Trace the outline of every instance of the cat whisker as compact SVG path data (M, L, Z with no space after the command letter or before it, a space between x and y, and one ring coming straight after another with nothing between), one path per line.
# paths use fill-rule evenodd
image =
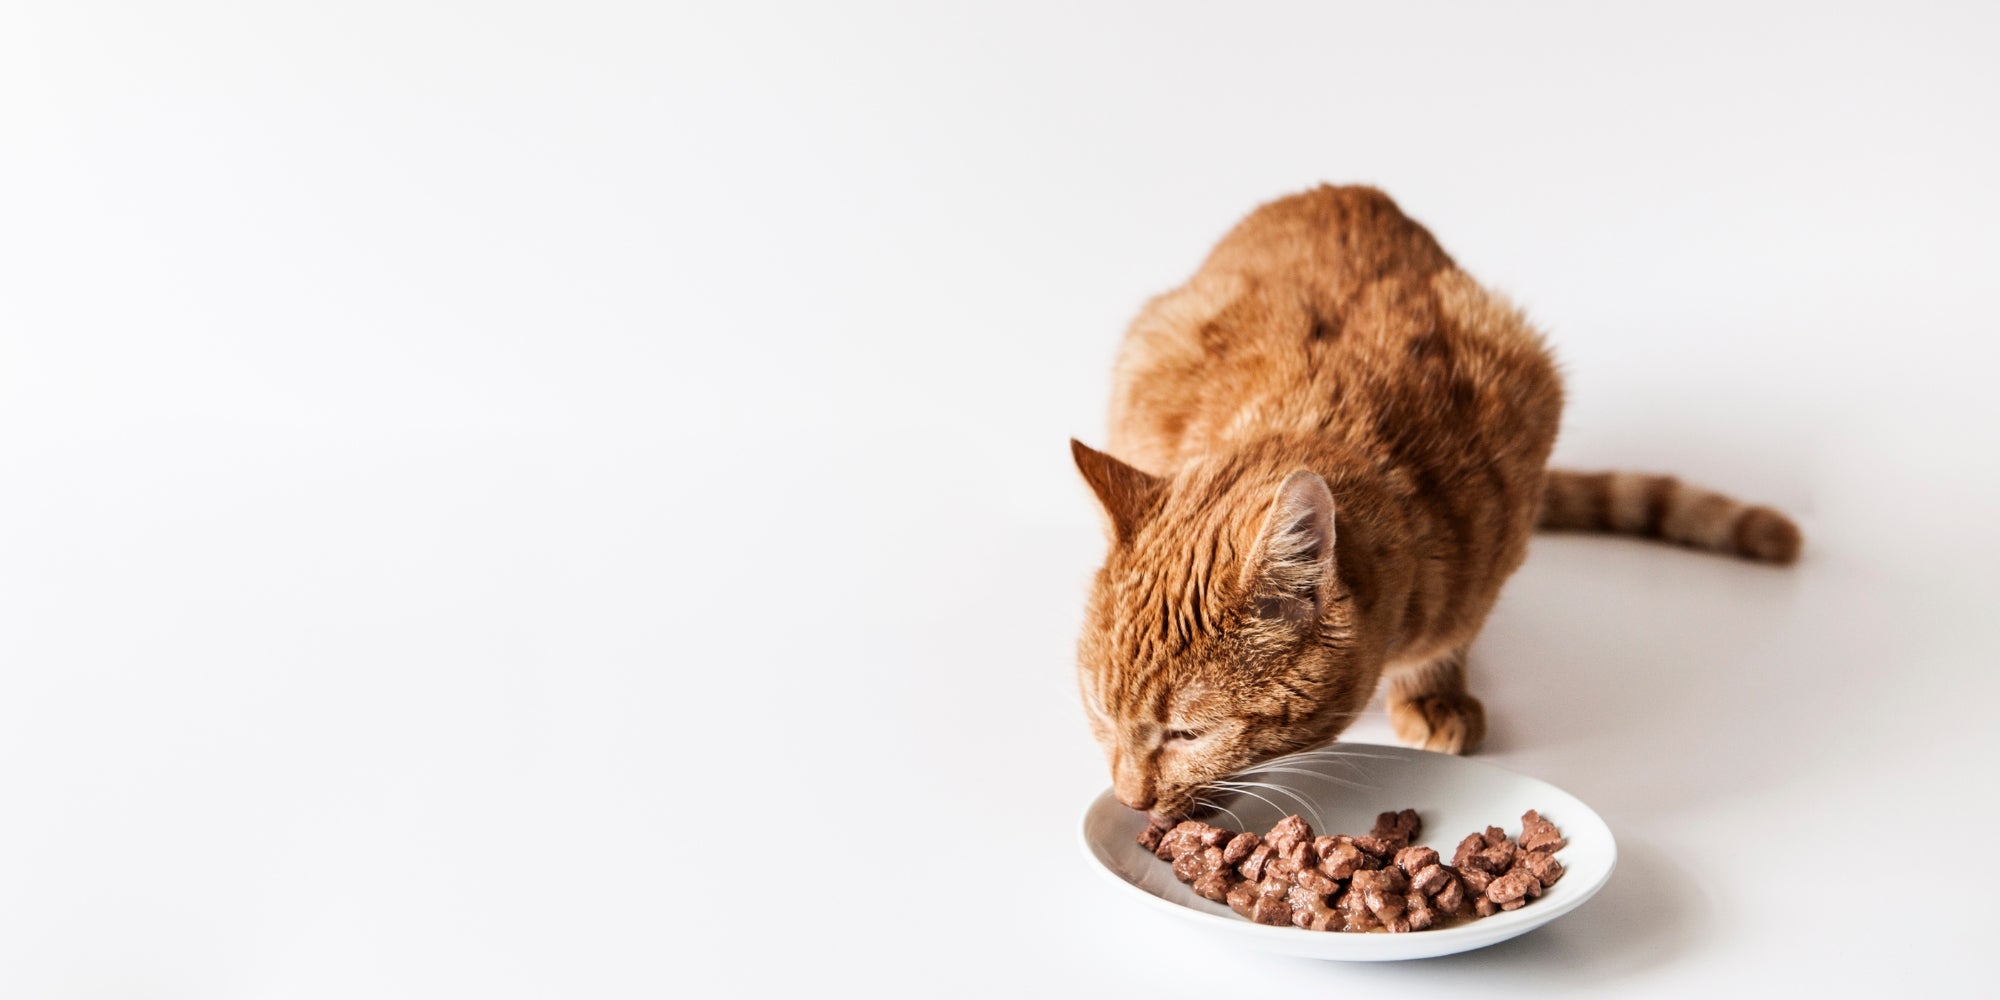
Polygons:
M1353 781L1320 771L1303 767L1288 767L1281 764L1271 764L1267 763L1244 768L1230 777L1252 777L1263 772L1275 772L1299 775L1305 777L1317 778L1339 784L1353 785Z
M1308 765L1333 764L1349 768L1359 768L1350 755L1326 751L1303 751L1276 757L1244 768L1245 772L1269 767L1295 764Z
M1238 830L1246 830L1247 828L1240 817L1231 810L1224 806L1198 796L1194 800L1195 804L1200 807L1214 810L1229 816Z
M1327 759L1306 759L1285 757L1246 766L1235 773L1242 775L1246 775L1254 772L1284 768L1290 769L1296 773L1323 776L1323 772L1315 769L1322 765L1343 765L1350 768L1355 767L1351 762Z
M1246 795L1255 798L1269 806L1281 816L1289 813L1289 811L1274 801L1248 788L1234 787L1222 789L1228 793Z
M1367 759L1371 760L1392 759L1389 755L1378 754L1349 750L1318 749L1297 752L1273 759L1277 760L1314 758L1323 759Z
M1318 811L1316 805L1309 799L1280 785L1274 784L1270 786L1277 790L1284 791L1287 795L1301 803L1313 817L1315 828L1324 831L1326 825L1322 815Z
M1273 774L1297 775L1303 778L1317 778L1337 786L1349 788L1373 788L1372 784L1364 780L1365 775L1357 769L1333 770L1325 767L1326 762L1306 762L1302 767L1273 766L1250 768L1240 773L1241 777L1254 778L1260 775Z
M1337 767L1351 773L1363 770L1361 765L1350 759L1339 757L1324 757L1316 756L1294 756L1276 759L1245 769L1247 771L1272 767L1293 766L1307 768Z
M1277 772L1321 779L1342 787L1354 789L1363 789L1375 787L1365 783L1312 770L1300 768L1261 766L1247 769L1239 774L1249 776L1267 772Z
M1316 828L1323 828L1325 824L1316 807L1311 801L1298 793L1277 784L1262 782L1219 781L1210 783L1237 790L1247 792L1247 787L1255 787L1264 788L1289 797L1302 805L1306 811L1312 815Z
M1347 759L1380 760L1395 759L1387 755L1348 751L1330 751L1311 751L1307 756L1330 759Z
M1288 760L1288 762L1274 762L1253 768L1244 768L1244 774L1253 774L1262 770L1293 770L1302 774L1317 774L1326 778L1335 778L1340 775L1340 780L1355 780L1364 776L1364 770L1345 760Z

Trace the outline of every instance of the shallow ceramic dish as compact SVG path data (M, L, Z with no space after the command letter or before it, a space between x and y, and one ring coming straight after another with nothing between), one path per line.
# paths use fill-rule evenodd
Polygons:
M1480 948L1524 934L1577 908L1603 887L1616 863L1616 846L1610 830L1593 810L1560 788L1474 759L1389 746L1340 743L1330 749L1339 756L1313 755L1284 760L1285 771L1252 771L1248 777L1284 787L1285 793L1257 789L1266 802L1245 793L1218 800L1242 822L1222 814L1203 818L1235 828L1264 831L1288 812L1297 812L1313 824L1316 833L1366 833L1379 812L1414 807L1424 824L1416 843L1431 846L1449 859L1460 838L1492 824L1517 837L1522 813L1533 808L1558 826L1569 844L1557 856L1567 871L1542 897L1517 910L1442 929L1399 934L1319 932L1255 924L1234 914L1226 905L1202 899L1173 877L1171 868L1135 843L1146 817L1119 804L1107 789L1085 811L1082 833L1085 854L1125 896L1243 946L1295 956L1348 961L1386 961L1433 957Z

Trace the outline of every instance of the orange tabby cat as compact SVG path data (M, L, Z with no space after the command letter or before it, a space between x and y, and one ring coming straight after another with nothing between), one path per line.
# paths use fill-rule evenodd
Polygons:
M1106 512L1110 549L1093 587L1079 649L1080 686L1092 729L1108 756L1119 801L1164 816L1186 815L1203 785L1258 762L1332 741L1386 678L1389 714L1398 737L1414 746L1462 754L1484 735L1483 706L1466 690L1465 655L1536 526L1636 533L1785 564L1796 558L1801 536L1783 515L1657 476L1546 471L1563 403L1559 376L1540 337L1514 308L1460 271L1429 234L1374 188L1325 186L1260 207L1228 234L1187 284L1150 302L1131 325L1117 363L1108 454L1072 441L1075 460Z

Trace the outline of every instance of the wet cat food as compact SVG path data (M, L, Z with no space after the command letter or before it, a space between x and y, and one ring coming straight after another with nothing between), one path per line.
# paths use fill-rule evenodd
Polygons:
M1264 834L1233 831L1199 821L1154 821L1138 836L1138 843L1172 865L1174 875L1204 898L1228 904L1237 914L1259 923L1324 931L1409 932L1446 926L1525 906L1561 878L1564 868L1554 855L1567 845L1555 826L1532 809L1523 815L1520 838L1509 838L1501 828L1490 826L1459 841L1448 865L1436 849L1411 843L1421 833L1421 821L1414 809L1380 814L1368 834L1318 836L1299 815L1286 816Z

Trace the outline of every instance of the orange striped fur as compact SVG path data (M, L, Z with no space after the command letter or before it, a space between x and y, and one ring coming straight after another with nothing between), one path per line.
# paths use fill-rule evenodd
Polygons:
M1106 754L1120 801L1167 817L1190 813L1207 783L1258 762L1333 740L1384 681L1396 733L1411 745L1465 753L1484 735L1484 708L1466 689L1465 654L1536 527L1625 531L1786 563L1797 555L1799 533L1780 515L1657 477L1547 472L1562 405L1561 383L1543 342L1517 310L1461 272L1427 232L1371 187L1323 187L1260 207L1224 237L1189 283L1150 302L1130 326L1117 363L1107 453L1072 441L1074 459L1104 511L1109 550L1093 584L1079 646L1079 681L1089 723Z
M1670 476L1629 473L1583 473L1549 470L1544 489L1544 504L1537 527L1547 530L1579 530L1630 534L1784 565L1796 561L1803 541L1799 529L1784 515L1768 507L1748 505L1718 493L1684 484Z

